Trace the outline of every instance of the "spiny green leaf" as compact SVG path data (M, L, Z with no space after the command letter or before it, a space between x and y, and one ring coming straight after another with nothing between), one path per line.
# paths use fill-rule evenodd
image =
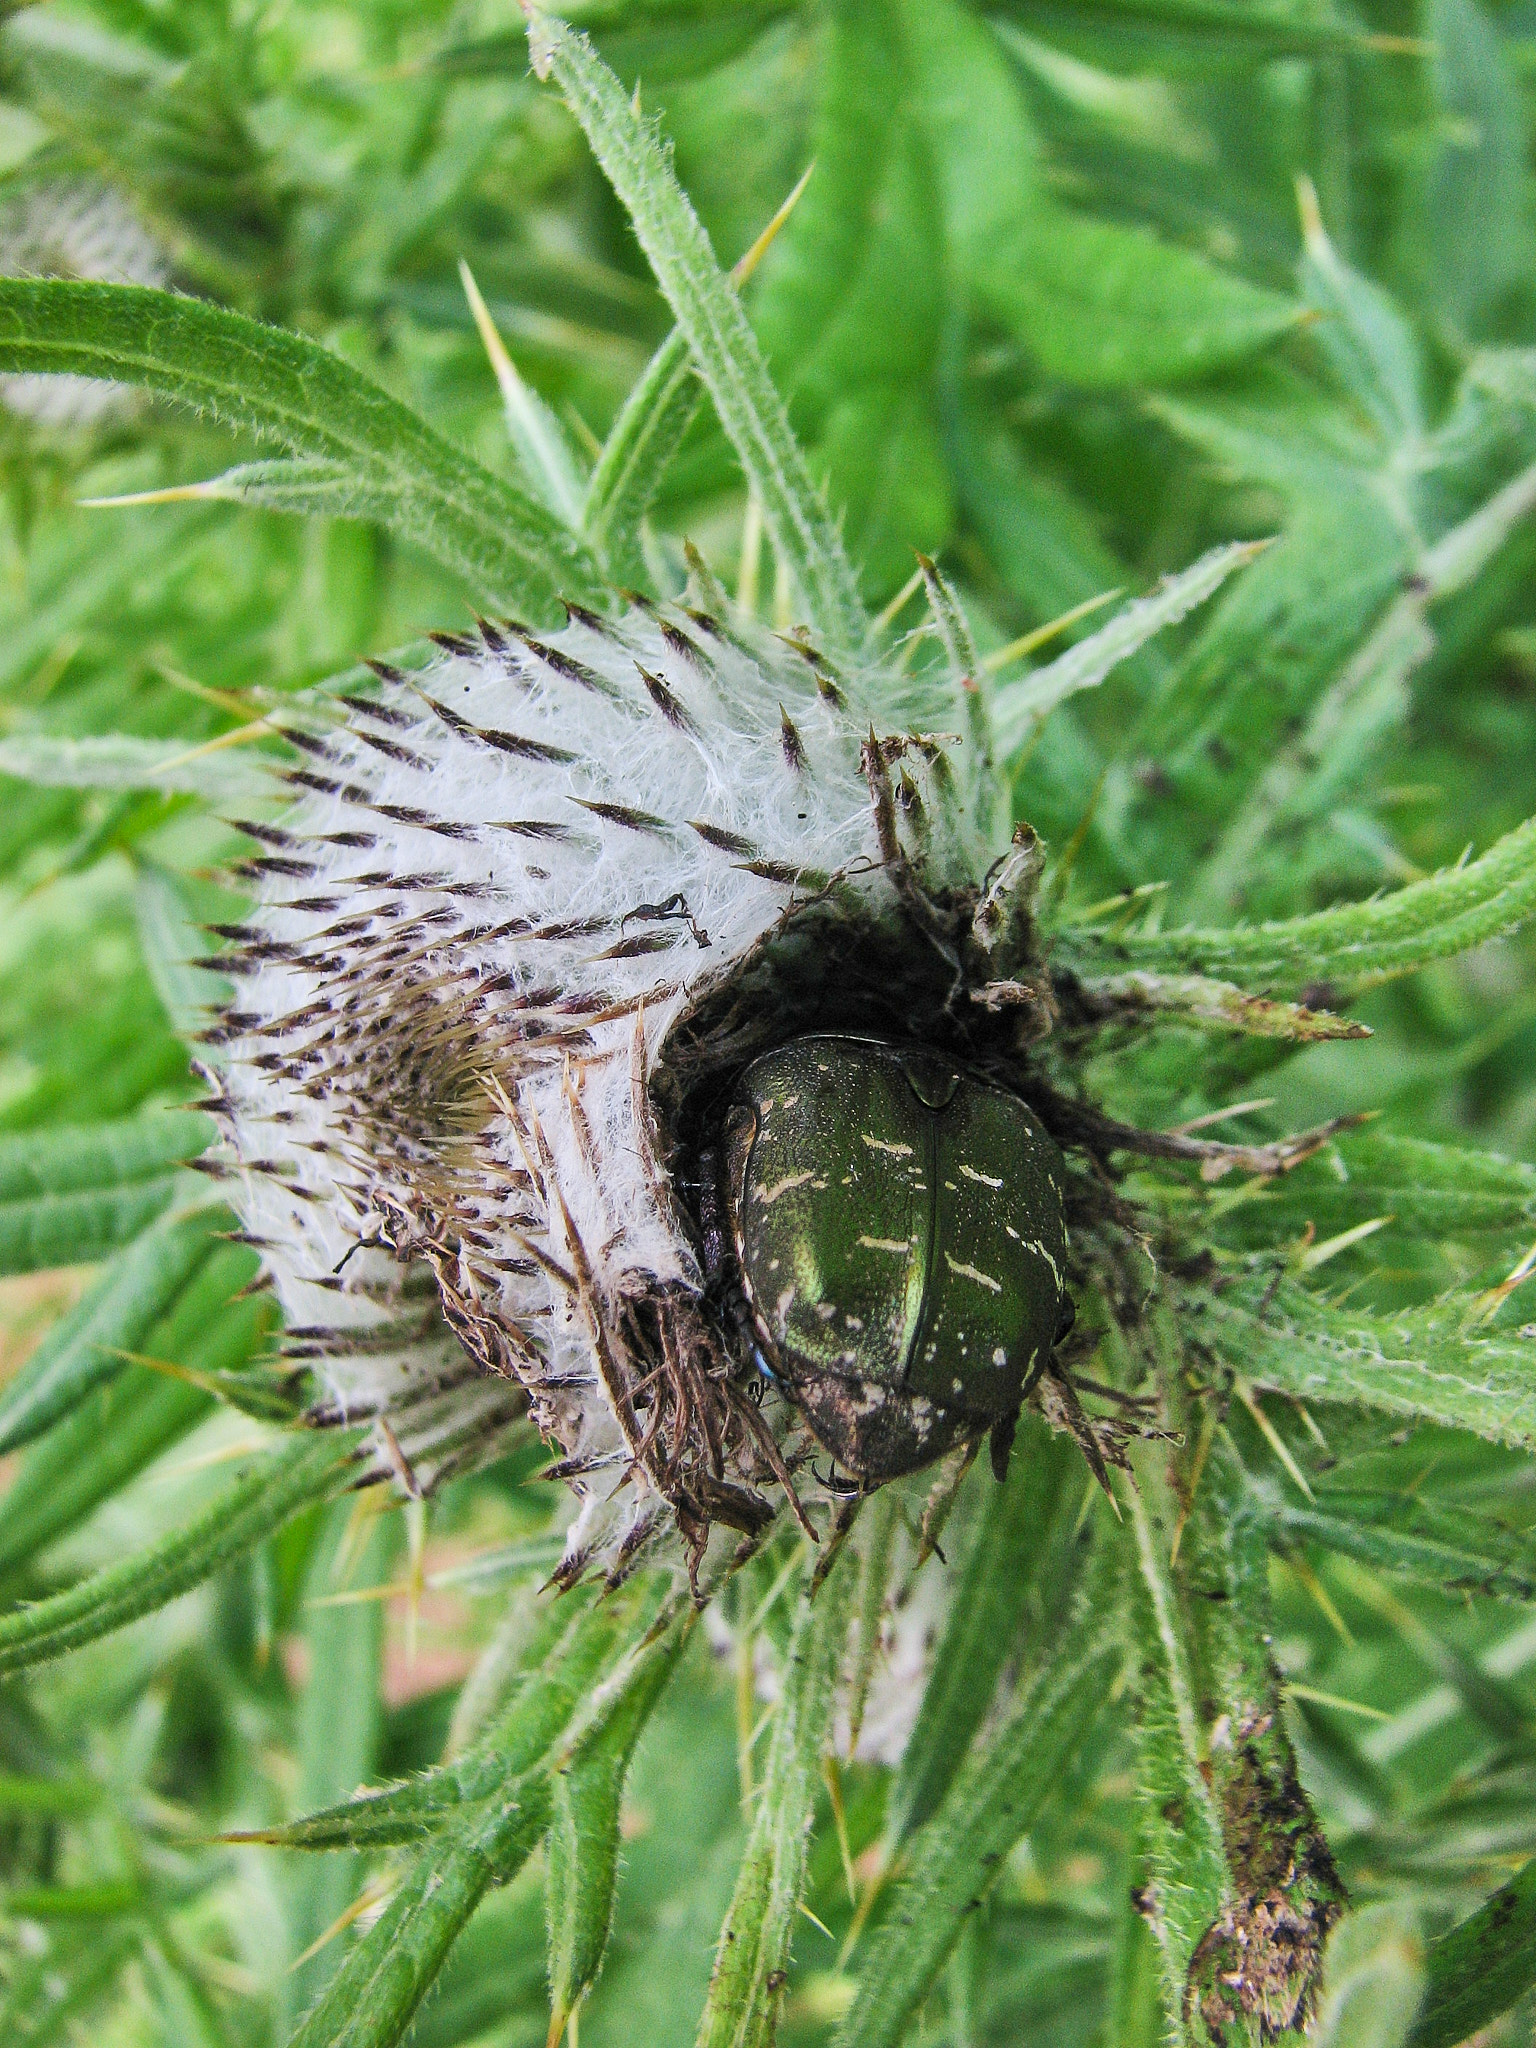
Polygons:
M1366 1026L1320 1009L1246 993L1234 984L1199 975L1157 975L1138 970L1120 975L1081 978L1077 985L1091 1010L1111 1021L1124 1023L1151 1012L1192 1026L1303 1043L1370 1036Z
M1383 896L1287 920L1221 929L1189 929L1101 938L1084 932L1071 933L1064 946L1090 972L1102 972L1109 961L1124 969L1211 974L1258 992L1297 990L1331 980L1358 987L1389 979L1515 930L1536 911L1536 819L1511 831L1480 857Z
M1372 1124L1341 1135L1319 1156L1265 1192L1265 1242L1300 1235L1309 1219L1322 1239L1370 1218L1390 1214L1398 1228L1437 1243L1492 1238L1529 1243L1536 1223L1536 1167L1491 1152L1399 1135Z
M1113 1685L1124 1654L1112 1639L1116 1603L1112 1579L1096 1570L1092 1584L1103 1605L1087 1601L1051 1657L1038 1668L991 1742L968 1759L933 1817L912 1838L909 1860L889 1914L857 1960L859 1987L852 2009L836 2037L837 2048L895 2048L946 1960L966 1914L996 1877L1009 1851L1035 1820L1093 1726Z
M1437 645L1426 616L1428 606L1465 586L1482 571L1536 505L1536 465L1518 475L1417 557L1411 587L1395 600L1312 709L1301 732L1268 763L1202 865L1201 902L1238 902L1262 842L1280 827L1317 815L1355 784L1386 733L1400 723L1407 711L1409 680Z
M710 1990L697 2037L700 2048L772 2048L782 2004L796 1913L805 1881L807 1846L855 1575L851 1555L845 1550L816 1594L803 1594L788 1650L763 1783L731 1905L722 1928Z
M582 512L583 529L619 584L644 582L644 563L637 543L641 522L702 404L703 393L692 365L687 338L675 328L653 355L642 376L628 394L588 481Z
M1298 1398L1359 1403L1368 1408L1468 1429L1495 1441L1524 1446L1536 1443L1536 1359L1530 1341L1512 1331L1476 1323L1474 1305L1462 1299L1380 1316L1319 1299L1293 1280L1276 1279L1272 1263L1266 1271L1249 1273L1215 1295L1189 1305L1191 1341L1240 1373Z
M64 1126L0 1137L0 1273L11 1274L97 1260L129 1243L167 1207L177 1187L176 1168L204 1152L216 1133L212 1120L199 1114L147 1111L136 1117L87 1126Z
M1177 1506L1149 1456L1138 1461L1138 1482L1128 1507L1138 1566L1139 1634L1143 1648L1142 1689L1135 1718L1140 1767L1138 1797L1149 1879L1144 1898L1162 1959L1165 2007L1182 2029L1191 1960L1228 1903L1229 1882L1220 1817L1203 1765L1207 1765L1204 1718L1200 1711L1196 1670L1171 1561Z
M0 1672L10 1672L49 1660L122 1627L187 1592L277 1529L298 1508L333 1491L345 1477L355 1439L351 1435L303 1436L274 1445L245 1476L198 1515L146 1551L85 1579L66 1591L0 1617Z
M599 1972L609 1937L618 1871L621 1802L634 1747L687 1642L694 1617L691 1609L638 1654L619 1682L609 1681L608 1696L595 1718L553 1771L551 1823L546 1843L546 1908L551 2003L556 2019L572 2014Z
M1080 691L1095 687L1162 628L1176 623L1215 593L1230 574L1254 560L1266 543L1234 543L1212 550L1184 571L1164 579L1155 591L1126 607L1109 624L1083 639L1053 662L997 689L992 712L999 750L1005 757L1013 755L1026 743L1034 726L1061 702Z
M848 1692L849 1746L856 1748L879 1653L887 1595L890 1586L895 1536L902 1518L902 1504L894 1487L882 1488L862 1513L855 1542L859 1563L859 1584L855 1607L855 1650Z
M1220 1709L1200 1711L1201 1774L1209 1783L1218 1819L1227 1877L1222 1916L1208 1928L1185 1963L1184 2012L1195 2042L1241 2023L1243 2004L1232 1994L1233 1973L1246 1971L1262 1987L1263 2011L1277 2030L1305 2024L1319 1980L1326 1938L1343 1906L1344 1892L1316 1815L1303 1791L1281 1708L1280 1680L1271 1649L1274 1634L1265 1533L1231 1444L1219 1434L1209 1447L1203 1470L1187 1463L1180 1475L1187 1515L1177 1573L1201 1697ZM1271 1902L1278 1892L1285 1900L1284 1933L1273 1929ZM1170 1330L1159 1342L1166 1358L1179 1356Z
M208 303L141 287L49 280L0 280L0 368L24 372L62 372L146 384L233 427L285 446L290 454L342 465L379 519L423 546L490 600L548 619L555 616L562 583L576 596L598 596L599 574L585 546L520 486L493 476L335 354L296 335L259 324Z
M382 1916L357 1943L292 2038L289 2048L388 2048L403 2036L455 1939L490 1886L508 1882L537 1845L548 1823L549 1789L543 1773L521 1778L466 1816L465 1826L447 1834L418 1856L397 1885Z
M120 1253L82 1298L53 1328L0 1397L0 1452L13 1450L31 1441L75 1407L93 1389L122 1370L122 1353L140 1350L146 1334L202 1266L227 1220L224 1210L210 1206L192 1213L169 1216L154 1224Z
M1430 1945L1424 1958L1426 1979L1423 2008L1408 2037L1409 2048L1453 2048L1479 2031L1522 1996L1536 1980L1536 1861L1531 1861L1477 1912Z
M644 1601L636 1614L578 1592L553 1603L532 1635L522 1672L508 1704L458 1758L417 1778L353 1797L283 1825L240 1833L231 1838L297 1849L324 1850L413 1844L540 1764L570 1729L604 1676L652 1621L654 1604Z
M655 139L632 106L617 80L583 37L534 12L530 46L537 71L555 78L621 200L691 351L694 366L762 503L768 534L810 613L810 624L842 652L860 648L868 627L836 526L815 488L734 287L718 267L707 237Z

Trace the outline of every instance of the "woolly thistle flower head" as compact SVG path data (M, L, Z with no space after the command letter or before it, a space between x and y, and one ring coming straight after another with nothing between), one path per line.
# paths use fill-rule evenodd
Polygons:
M43 277L161 286L170 275L166 255L117 189L89 180L50 181L24 190L0 207L0 276ZM43 427L68 431L90 427L136 403L131 387L88 376L10 374L0 377L0 400L13 412Z
M376 1415L382 1454L412 1488L493 1453L504 1430L530 1411L583 1500L563 1571L627 1564L680 1527L696 1561L714 1522L757 1536L773 1514L764 1491L784 1487L800 1513L825 1487L808 1469L815 1445L792 1404L771 1397L712 1286L700 1217L713 1110L725 1082L755 1054L797 1033L832 1030L935 1046L1013 1080L1045 995L1031 986L1026 886L1037 863L1028 833L987 892L938 692L834 663L804 637L771 635L710 591L688 606L630 605L610 621L581 607L550 637L486 620L474 636L439 634L440 659L416 673L377 663L378 693L347 697L345 726L289 733L303 760L284 774L295 801L276 823L249 826L262 848L242 869L259 901L218 959L239 990L216 1029L224 1117L246 1228L265 1258L287 1311L289 1351L324 1373L336 1418ZM964 1001L983 986L1006 988L1003 1003Z

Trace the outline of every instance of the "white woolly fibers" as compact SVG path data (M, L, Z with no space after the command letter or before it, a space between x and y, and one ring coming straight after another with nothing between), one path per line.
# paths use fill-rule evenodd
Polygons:
M625 1301L700 1284L699 1260L658 1152L647 1088L668 1030L730 976L791 906L839 875L878 904L889 898L860 748L870 729L855 679L833 679L815 650L700 612L631 608L615 623L581 612L547 640L509 627L439 637L444 658L412 676L384 668L377 698L349 697L350 726L322 736L295 734L305 758L287 777L298 798L247 866L261 900L220 964L238 976L238 995L221 1025L223 1113L242 1213L288 1316L290 1352L315 1362L346 1417L385 1416L384 1455L413 1482L489 1454L524 1405L579 1469L585 1499L572 1544L583 1556L627 1555L668 1521L615 1414L605 1347L617 1344Z

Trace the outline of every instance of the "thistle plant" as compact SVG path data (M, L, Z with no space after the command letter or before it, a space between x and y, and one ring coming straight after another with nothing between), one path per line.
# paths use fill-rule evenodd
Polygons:
M1515 90L1493 28L1468 2L1436 8L1435 44L1267 11L1143 9L1148 34L1203 38L1201 96L1110 71L1013 12L869 2L819 10L598 6L584 33L541 11L407 50L369 15L382 85L441 122L430 188L497 146L556 156L588 212L617 202L666 309L598 441L593 345L529 380L534 346L462 244L462 369L403 315L434 222L356 224L290 135L328 101L283 42L218 18L20 16L0 49L48 177L120 180L182 291L14 260L0 284L0 370L12 390L143 388L166 410L35 415L6 453L11 541L24 575L0 756L21 820L5 849L14 1002L0 1077L0 1248L10 1280L0 1447L21 1457L0 1506L5 2024L15 2037L319 2044L595 2040L1433 2044L1523 2038L1536 1971L1529 1626L1500 1618L1536 1584L1529 1519L1534 1168L1450 1137L1455 1078L1521 1125L1522 927L1536 910L1536 819L1521 822L1536 418L1520 239L1452 245L1526 187ZM1432 61L1441 105L1477 111L1479 177L1445 153L1402 209L1411 313L1342 254L1349 151L1308 157L1295 277L1255 279L1069 196L1149 160L1170 213L1241 36L1265 52L1270 96ZM785 85L809 50L820 68L814 168L772 161L712 202L748 253L726 273L650 109L647 64L669 82L685 171L719 79ZM1126 465L1128 506L1162 460L1185 554L1130 595L1088 516L1098 434ZM1480 813L1395 831L1389 760L1462 773ZM564 288L633 308L639 281L555 255ZM442 1604L473 1601L442 1685L418 1682ZM1454 685L1492 643L1507 686L1469 709ZM453 432L456 374L499 401ZM358 146L389 161L389 110Z

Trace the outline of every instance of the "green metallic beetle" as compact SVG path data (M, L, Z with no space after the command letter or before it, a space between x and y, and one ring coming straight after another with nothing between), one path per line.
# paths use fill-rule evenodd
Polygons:
M865 1489L927 1465L954 1446L990 1432L993 1470L1004 1476L1019 1409L1071 1317L1065 1295L1064 1159L1026 1104L940 1054L830 1033L793 1039L743 1070L725 1121L723 1153L704 1213L706 1265L736 1272L731 1302L745 1342L762 1370L796 1403L819 1442Z

